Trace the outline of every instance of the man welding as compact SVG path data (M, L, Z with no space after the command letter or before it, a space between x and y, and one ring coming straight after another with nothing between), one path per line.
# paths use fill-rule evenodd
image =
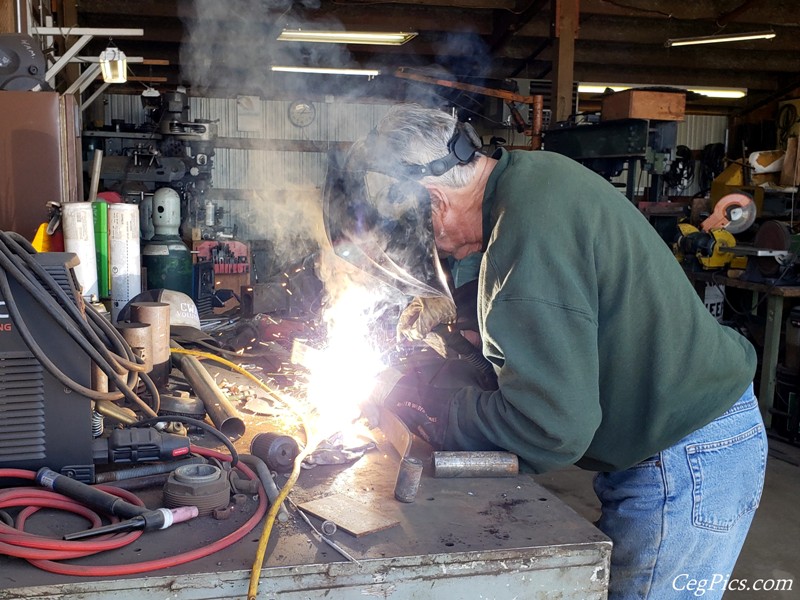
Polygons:
M694 597L679 584L681 577L701 580L731 573L760 499L768 445L752 384L757 359L752 345L736 332L717 323L704 306L668 248L632 204L603 179L569 159L549 152L499 151L490 158L479 153L481 142L471 127L440 111L409 104L394 107L368 136L355 144L343 165L329 173L326 195L327 232L338 255L412 296L421 297L404 319L419 338L439 319L424 317L427 299L438 298L439 309L451 299L439 266L439 254L460 259L482 251L478 283L478 318L483 354L496 373L497 389L469 385L447 389L401 380L385 401L413 428L436 447L451 450L506 450L516 453L524 466L537 474L574 464L597 472L593 485L603 507L599 526L614 542L609 598L614 600ZM721 598L722 588L706 591L705 598Z

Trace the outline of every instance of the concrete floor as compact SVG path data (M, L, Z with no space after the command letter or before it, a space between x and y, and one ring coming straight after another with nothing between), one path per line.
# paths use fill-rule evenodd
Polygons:
M771 437L769 443L770 449L764 491L749 534L732 576L736 579L754 581L758 579L792 579L792 591L728 591L725 596L725 600L792 600L800 598L800 507L800 447L789 445ZM592 489L592 473L575 468L571 468L535 477L538 482L552 491L577 512L591 521L596 521L600 515L599 503Z

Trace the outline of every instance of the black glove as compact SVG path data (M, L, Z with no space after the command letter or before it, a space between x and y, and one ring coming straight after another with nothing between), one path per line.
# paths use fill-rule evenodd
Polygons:
M451 398L455 390L446 388L437 388L421 381L414 375L405 375L397 382L392 390L384 400L384 406L393 412L404 422L411 432L419 436L434 447L442 447L446 430Z

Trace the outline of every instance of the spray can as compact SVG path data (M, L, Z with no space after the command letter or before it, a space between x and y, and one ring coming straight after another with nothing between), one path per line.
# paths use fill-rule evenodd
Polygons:
M139 211L137 206L132 204L115 203L108 206L109 251L111 268L111 288L110 292L112 320L116 323L119 312L132 298L141 292L141 256L139 240Z
M95 243L94 219L91 202L70 202L62 205L62 220L64 236L65 251L74 253L78 256L80 263L74 270L82 289L82 295L86 300L98 299L98 280Z
M214 227L216 224L216 209L213 201L208 199L205 204L205 225L209 227Z

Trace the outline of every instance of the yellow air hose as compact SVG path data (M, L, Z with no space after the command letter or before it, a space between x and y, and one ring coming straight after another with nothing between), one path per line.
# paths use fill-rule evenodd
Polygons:
M295 459L292 472L275 501L267 512L252 568L248 590L248 600L256 600L261 572L270 536L280 507L286 499L299 478L302 463L308 455L312 453L322 440L317 440L312 437L312 432L304 416L293 401L288 397L274 390L261 380L237 364L209 352L171 348L171 352L177 354L186 354L214 361L226 366L250 379L273 398L284 404L300 418L306 435L306 446Z

